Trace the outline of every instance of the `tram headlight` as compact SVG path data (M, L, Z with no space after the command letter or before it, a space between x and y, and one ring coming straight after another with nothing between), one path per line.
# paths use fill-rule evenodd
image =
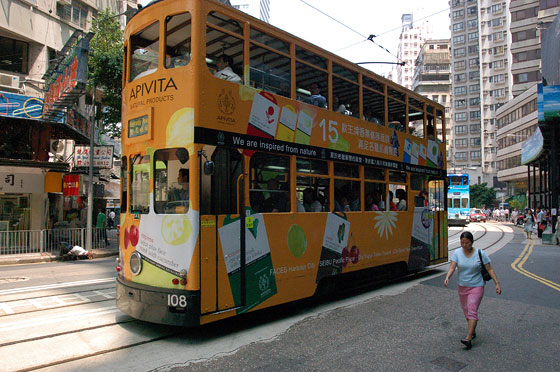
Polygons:
M133 275L137 275L141 272L142 268L142 256L137 252L133 252L130 257L129 264L131 272Z

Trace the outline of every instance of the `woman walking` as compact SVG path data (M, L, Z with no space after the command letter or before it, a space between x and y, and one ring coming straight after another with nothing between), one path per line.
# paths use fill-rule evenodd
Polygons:
M468 232L463 232L460 237L461 245L462 249L456 249L451 259L451 263L444 281L444 286L448 287L449 279L453 274L456 268L458 268L458 292L460 301L468 326L467 336L463 339L461 339L461 343L465 345L467 350L472 348L472 339L476 337L476 328L478 320L478 311L484 292L484 287L485 283L481 273L481 264L479 256L479 250L472 246L474 239L472 233ZM496 275L490 263L490 259L484 251L480 251L481 257L485 267L491 276L496 286L496 293L501 295L501 288Z
M535 221L534 216L531 209L529 209L527 213L526 218L524 229L525 233L526 231L527 239L531 239L532 238L533 226Z

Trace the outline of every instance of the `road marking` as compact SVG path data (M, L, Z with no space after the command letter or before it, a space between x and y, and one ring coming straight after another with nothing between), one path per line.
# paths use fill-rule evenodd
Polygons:
M2 309L5 313L6 314L13 314L14 312L12 308L8 305L4 303L0 303L0 309Z
M30 292L51 289L70 287L84 285L99 284L103 283L114 282L116 278L112 277L111 278L107 278L90 280L71 282L55 284L39 286L32 287L18 288L3 290L0 291L0 295L13 294Z
M81 311L73 311L69 313L63 313L52 316L40 318L33 318L26 320L0 324L0 332L6 332L24 328L43 326L44 325L62 322L72 322L83 316L92 317L119 312L115 305L104 309L93 309Z
M532 241L528 241L524 249L520 255L511 265L512 268L523 275L535 280L541 283L550 287L555 290L560 291L560 284L556 283L532 273L523 268L523 266L529 257L532 253L535 242L533 239Z

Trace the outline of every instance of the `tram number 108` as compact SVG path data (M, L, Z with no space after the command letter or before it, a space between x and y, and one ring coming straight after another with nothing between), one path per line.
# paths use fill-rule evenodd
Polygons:
M186 308L187 304L187 300L185 295L169 294L167 296L167 305L171 307L173 307Z

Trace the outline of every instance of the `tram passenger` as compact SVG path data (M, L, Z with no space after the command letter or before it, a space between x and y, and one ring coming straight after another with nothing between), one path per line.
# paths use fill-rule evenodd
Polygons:
M321 93L319 85L317 83L313 83L310 87L311 96L306 98L304 102L320 107L325 108L326 106L326 99Z
M316 194L313 188L309 187L303 191L303 207L304 205L305 212L321 212L322 210L322 206L320 202L317 198Z
M407 202L406 191L402 189L397 189L396 191L396 195L399 200L397 204L397 207L398 211L406 211L407 209Z
M397 206L393 201L394 195L392 191L389 191L389 206L391 211L398 211L398 207Z
M217 65L219 71L216 72L214 76L224 80L230 81L242 84L242 80L233 70L233 60L231 56L223 54L218 58Z
M478 311L484 292L484 288L485 282L481 273L481 265L482 263L495 283L497 295L501 294L501 288L495 272L490 263L491 261L485 252L473 247L474 238L471 232L466 231L461 234L460 238L462 250L455 250L445 279L443 284L447 288L450 278L457 267L458 271L458 293L463 311L468 324L468 332L466 337L460 341L467 349L471 349L472 345L472 341L476 336L476 328L478 320Z
M340 103L339 97L336 95L334 95L333 100L333 111L336 112L343 114L347 114L346 107L344 104Z
M273 178L267 181L267 189L269 192L269 197L265 201L263 205L263 212L274 212L272 213L281 212L285 212L289 210L289 202L286 197L286 193L282 190L279 189L279 184L277 178Z
M365 198L365 210L368 211L378 211L379 209L375 201L376 201L373 193L368 193Z

